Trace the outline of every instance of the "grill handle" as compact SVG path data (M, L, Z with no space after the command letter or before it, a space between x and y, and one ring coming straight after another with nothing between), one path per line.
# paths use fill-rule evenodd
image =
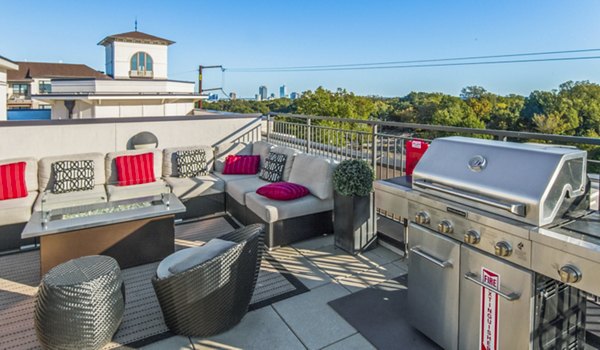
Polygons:
M480 286L490 290L504 298L509 301L515 301L520 298L520 294L515 292L505 292L499 289L494 288L480 281L479 277L476 273L467 272L464 276L464 278Z
M437 185L420 180L416 180L412 183L418 187L419 187L436 191L455 196L487 205L507 211L516 215L524 217L526 205L522 203L504 203L494 199L481 197L481 196L458 190Z
M418 247L412 247L414 248L410 248L410 251L415 254L419 256L432 263L441 268L448 268L453 266L451 261L448 260L444 261L437 258L426 253Z

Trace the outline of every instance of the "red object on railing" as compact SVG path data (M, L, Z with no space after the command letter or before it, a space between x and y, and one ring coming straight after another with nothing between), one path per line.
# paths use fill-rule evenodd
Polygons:
M406 151L405 172L407 176L412 176L414 169L424 153L428 148L429 144L424 141L416 139L406 141L405 148L406 146Z

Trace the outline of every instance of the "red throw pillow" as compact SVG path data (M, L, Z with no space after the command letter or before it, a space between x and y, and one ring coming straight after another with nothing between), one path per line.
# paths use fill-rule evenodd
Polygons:
M128 156L120 156L115 159L117 171L118 186L125 186L155 182L153 153L145 153L141 154Z
M272 183L259 188L256 192L258 194L266 197L270 199L279 200L291 200L303 197L309 194L310 192L307 188L301 185L295 183L285 182L275 182L277 183Z
M0 166L0 200L12 199L26 197L28 194L25 178L25 174L26 162L17 162L1 165Z
M226 159L223 174L255 174L258 172L260 163L260 155L229 155Z

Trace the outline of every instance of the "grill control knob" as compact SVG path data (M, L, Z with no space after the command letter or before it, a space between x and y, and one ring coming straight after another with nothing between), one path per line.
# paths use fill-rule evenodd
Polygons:
M477 231L473 229L471 229L467 231L464 236L464 242L470 244L475 245L479 243L481 238L480 233Z
M448 220L442 220L438 225L438 231L441 233L448 234L452 234L454 230L453 227L452 223Z
M582 278L582 274L581 272L576 266L568 264L561 267L558 272L560 276L561 281L564 283L575 283L579 282Z
M500 241L495 244L495 255L502 257L507 257L511 255L513 250L512 247L509 242L504 241Z
M430 217L428 213L424 211L419 211L415 216L415 222L422 225L428 225L430 222Z

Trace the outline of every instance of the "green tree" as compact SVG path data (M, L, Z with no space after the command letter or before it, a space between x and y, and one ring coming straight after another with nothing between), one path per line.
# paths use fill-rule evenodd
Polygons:
M373 114L379 110L375 103L370 98L358 96L348 92L344 89L339 89L335 92L320 87L313 91L305 91L300 98L294 101L293 109L295 113L304 115L325 116L361 120L369 120ZM357 132L365 132L369 131L369 126L362 123L345 123L327 120L315 120L311 123L320 127L313 137L318 142L325 143L346 144L350 142L357 143L367 142L366 137L360 137L355 133L346 133L342 139L336 136L338 130L349 130Z

